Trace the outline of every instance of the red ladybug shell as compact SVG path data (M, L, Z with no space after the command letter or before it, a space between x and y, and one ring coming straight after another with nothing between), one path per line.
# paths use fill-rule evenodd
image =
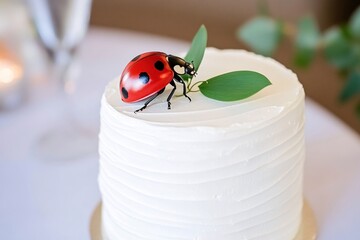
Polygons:
M161 90L166 87L166 85L170 83L174 77L174 73L167 61L167 54L160 52L149 52L136 56L132 61L128 63L123 72L120 79L120 89L121 97L124 102L136 102L145 99Z

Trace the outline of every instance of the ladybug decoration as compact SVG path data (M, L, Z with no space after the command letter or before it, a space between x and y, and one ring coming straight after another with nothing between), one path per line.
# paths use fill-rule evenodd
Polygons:
M171 109L171 103L170 101L173 96L176 89L175 81L181 83L183 86L183 95L191 101L190 97L186 93L186 86L184 81L179 75L187 74L193 77L196 73L193 63L190 63L179 57L160 52L147 52L137 56L128 63L123 72L120 79L120 90L122 101L129 103L141 101L148 98L143 107L135 111L135 113L144 110L148 104L163 92L168 84L172 84L173 88L167 98L168 109Z

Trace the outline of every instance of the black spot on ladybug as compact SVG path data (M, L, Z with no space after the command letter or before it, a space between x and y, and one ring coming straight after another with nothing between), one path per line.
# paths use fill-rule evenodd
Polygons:
M150 78L148 74L149 73L143 72L142 71L139 75L139 77L140 81L144 84L147 84L149 82Z
M161 61L156 61L154 65L157 70L162 71L164 68L164 63Z
M122 95L126 100L128 97L128 91L123 87L122 86L121 93L122 91Z
M138 55L131 60L133 62L140 58L141 55L142 54Z

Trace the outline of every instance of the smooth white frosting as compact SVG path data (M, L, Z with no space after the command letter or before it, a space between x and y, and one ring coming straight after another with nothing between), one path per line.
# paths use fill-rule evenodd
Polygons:
M274 60L240 50L220 50L208 48L195 81L204 80L222 73L238 70L253 70L262 73L273 83L248 99L232 102L222 102L210 99L199 93L191 93L192 103L184 97L173 97L171 110L167 110L166 98L170 88L151 104L142 112L136 114L132 112L142 106L143 102L133 104L123 103L120 99L118 87L119 79L114 80L107 86L102 101L100 143L100 167L99 182L103 203L103 233L108 240L230 240L267 239L292 240L297 232L301 219L302 199L302 182L304 155L304 91L295 74Z

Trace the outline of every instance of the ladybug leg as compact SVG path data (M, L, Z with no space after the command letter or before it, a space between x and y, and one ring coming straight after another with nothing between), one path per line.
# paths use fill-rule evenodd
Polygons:
M174 81L173 80L169 83L173 86L173 88L170 93L167 99L168 105L168 109L171 109L171 103L170 101L176 89L176 85Z
M175 80L183 85L183 95L188 98L191 103L191 99L186 93L186 87L185 83L181 77L175 74L174 76Z
M149 98L145 103L144 106L139 109L138 109L135 111L133 112L136 113L140 111L143 111L148 105L148 104L161 94L164 92L165 88L163 88L163 89L159 91L154 95Z

